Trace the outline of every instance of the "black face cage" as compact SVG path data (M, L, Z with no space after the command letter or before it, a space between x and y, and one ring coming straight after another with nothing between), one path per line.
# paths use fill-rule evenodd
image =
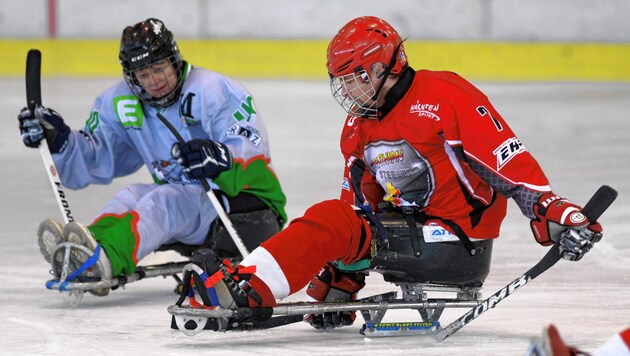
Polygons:
M143 67L132 70L123 69L124 78L132 93L144 103L157 108L164 108L169 106L176 102L179 97L183 84L184 76L184 63L179 52L177 51L173 55L153 62ZM149 67L165 59L168 59L171 64L174 68L177 78L176 86L166 95L160 98L153 97L146 92L135 76L136 71Z

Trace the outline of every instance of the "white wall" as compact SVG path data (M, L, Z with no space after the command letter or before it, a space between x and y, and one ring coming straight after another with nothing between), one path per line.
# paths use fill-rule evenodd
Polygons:
M181 38L329 38L344 24L353 17L370 14L382 17L394 25L404 37L412 39L530 41L617 42L630 42L630 0L389 0L303 0L299 1L281 0L75 0L57 0L57 36L61 38L118 38L124 27L149 17L159 17ZM48 0L0 0L0 38L45 38L47 34Z

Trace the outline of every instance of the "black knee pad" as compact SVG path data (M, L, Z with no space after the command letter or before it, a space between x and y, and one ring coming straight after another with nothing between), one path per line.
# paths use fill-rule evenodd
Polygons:
M279 226L277 216L269 209L250 212L229 214L229 218L248 251L252 251L269 238L279 232ZM211 226L205 246L215 251L217 255L220 259L227 258L240 258L241 254L229 233L218 217Z

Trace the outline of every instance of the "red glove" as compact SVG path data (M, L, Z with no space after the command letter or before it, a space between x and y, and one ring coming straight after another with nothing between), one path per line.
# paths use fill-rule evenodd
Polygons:
M602 228L600 224L596 222L590 222L582 212L582 208L572 203L568 200L552 193L545 193L540 198L533 208L537 218L529 222L537 242L545 246L555 243L560 243L560 251L563 258L574 261L581 259L584 254L589 251L593 244L601 240L602 234Z
M329 263L309 282L306 293L311 297L318 301L335 302L346 302L356 300L357 292L365 286L365 275L358 273L349 273L341 272L331 264ZM340 313L311 314L307 315L304 320L308 322L316 329L330 329L343 326L352 325L356 317L356 312L338 312Z

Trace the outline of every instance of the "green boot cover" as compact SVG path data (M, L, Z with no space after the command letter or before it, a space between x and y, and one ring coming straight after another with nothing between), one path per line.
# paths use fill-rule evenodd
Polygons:
M93 233L95 239L104 249L111 262L113 272L113 276L129 275L134 272L137 262L136 255L139 238L137 231L137 224L139 217L133 210L132 212L118 216L108 215L103 216L97 219L95 223L87 228Z

